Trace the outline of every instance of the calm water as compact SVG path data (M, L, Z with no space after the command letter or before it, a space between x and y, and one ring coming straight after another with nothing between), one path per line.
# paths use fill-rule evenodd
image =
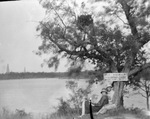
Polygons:
M8 109L13 111L16 109L25 109L27 113L28 112L41 113L45 113L54 111L54 108L52 108L58 104L58 102L57 98L64 97L65 99L69 97L69 94L70 92L65 86L67 80L63 79L32 79L30 80L9 80L3 81L5 80L0 81L0 108L4 107ZM130 106L133 104L136 107L145 108L146 106L145 102L146 103L145 99L140 96L133 96L129 98L125 98L125 106L129 107ZM80 84L83 88L83 86L85 83L85 81L84 80L80 80ZM100 88L99 90L96 86L92 89L97 91L99 94Z
M54 111L53 106L55 106L59 103L58 102L57 98L62 97L67 98L70 91L65 88L65 84L66 80L64 79L32 79L30 80L12 80L0 81L0 107L4 107L11 110L20 109L24 109L28 112L51 112L53 109Z

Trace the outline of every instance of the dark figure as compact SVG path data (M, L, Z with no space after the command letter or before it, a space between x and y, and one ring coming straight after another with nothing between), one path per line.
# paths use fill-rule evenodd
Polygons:
M92 103L92 108L93 112L97 112L105 105L109 103L109 100L107 95L107 91L104 87L101 92L102 94L102 96L99 102L97 103ZM85 102L85 114L89 114L90 112L89 106L89 102L87 99Z

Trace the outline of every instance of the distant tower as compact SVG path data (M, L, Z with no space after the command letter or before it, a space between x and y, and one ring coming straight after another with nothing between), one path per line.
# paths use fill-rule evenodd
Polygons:
M26 73L26 68L24 66L24 73Z
M7 66L6 73L10 73L9 66L9 64L7 64Z

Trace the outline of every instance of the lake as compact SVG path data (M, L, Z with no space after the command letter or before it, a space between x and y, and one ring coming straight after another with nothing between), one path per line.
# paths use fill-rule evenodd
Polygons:
M62 97L66 100L69 96L70 91L65 87L67 79L59 79L53 78L51 79L33 79L13 80L1 80L0 83L0 106L1 108L4 107L12 111L16 110L17 109L25 109L26 112L41 113L49 113L54 111L54 105L55 107L58 103L58 98ZM146 102L144 98L139 95L135 95L137 96L132 96L129 98L125 98L125 106L129 107L132 105L134 105L136 107L145 108L146 106ZM85 83L85 80L80 80L80 86L84 87ZM97 90L98 94L100 89L96 88L92 90Z
M41 113L45 113L54 111L54 105L55 107L58 103L58 98L62 97L66 100L69 96L70 91L65 87L67 79L60 79L52 78L50 79L32 79L14 80L1 80L0 83L0 107L5 107L5 108L10 110L13 111L16 109L24 109L28 112ZM84 81L82 80L80 80L80 81L83 86Z

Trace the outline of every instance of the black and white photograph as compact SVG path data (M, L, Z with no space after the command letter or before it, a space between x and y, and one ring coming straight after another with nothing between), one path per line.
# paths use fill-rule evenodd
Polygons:
M150 119L150 0L0 0L0 119Z

